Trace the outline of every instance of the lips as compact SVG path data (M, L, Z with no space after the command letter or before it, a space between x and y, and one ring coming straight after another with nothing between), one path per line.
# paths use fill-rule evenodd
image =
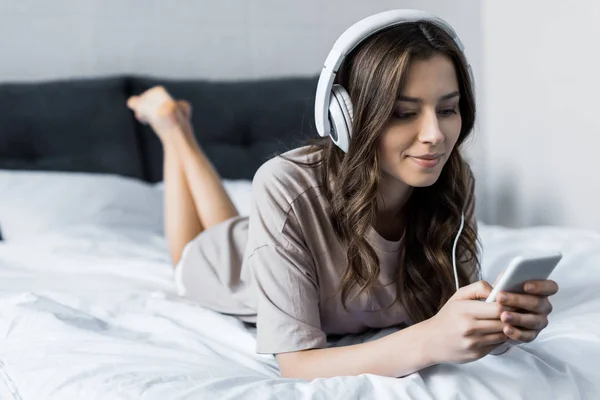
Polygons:
M416 156L409 156L410 159L418 165L424 168L433 168L439 164L442 158L442 154L426 154L428 155Z

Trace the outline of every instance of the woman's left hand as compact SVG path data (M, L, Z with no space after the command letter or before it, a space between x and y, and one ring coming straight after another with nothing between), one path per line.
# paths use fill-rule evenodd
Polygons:
M505 335L517 342L532 342L538 335L548 324L548 316L553 308L548 298L557 293L558 289L557 283L551 280L527 281L524 286L524 294L516 293L502 292L497 296L497 300L506 310L501 313L501 320L505 323L504 330Z

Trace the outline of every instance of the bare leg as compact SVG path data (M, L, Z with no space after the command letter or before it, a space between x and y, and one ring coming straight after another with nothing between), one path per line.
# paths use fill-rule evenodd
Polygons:
M187 102L175 102L161 86L147 90L142 96L134 96L128 100L128 107L132 109L139 120L144 123L149 123L162 141L164 150L165 214L165 229L172 261L176 265L186 244L200 232L239 214L225 190L218 175L207 158L201 150L194 137L190 121L191 108Z
M180 164L186 177L202 226L207 229L239 214L224 188L221 180L211 163L202 151L194 138L191 126L187 124L180 127L169 135L170 142L175 150Z
M177 159L177 155L171 145L167 144L163 144L164 156L163 170L164 190L164 220L165 232L172 262L174 266L179 262L185 245L202 231L203 227L198 216L184 173Z

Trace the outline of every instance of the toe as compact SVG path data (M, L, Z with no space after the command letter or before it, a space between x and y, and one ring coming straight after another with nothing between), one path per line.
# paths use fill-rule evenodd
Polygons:
M131 109L132 109L136 108L139 103L140 99L139 96L131 96L127 101L127 106Z

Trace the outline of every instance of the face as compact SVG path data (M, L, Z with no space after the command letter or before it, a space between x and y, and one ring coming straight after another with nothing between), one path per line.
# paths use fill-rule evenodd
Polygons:
M436 182L458 139L461 128L461 117L459 107L459 87L454 65L447 56L437 55L429 59L414 61L409 69L405 86L395 105L394 117L380 138L379 148L382 159L383 170L386 175L413 187L430 186Z

